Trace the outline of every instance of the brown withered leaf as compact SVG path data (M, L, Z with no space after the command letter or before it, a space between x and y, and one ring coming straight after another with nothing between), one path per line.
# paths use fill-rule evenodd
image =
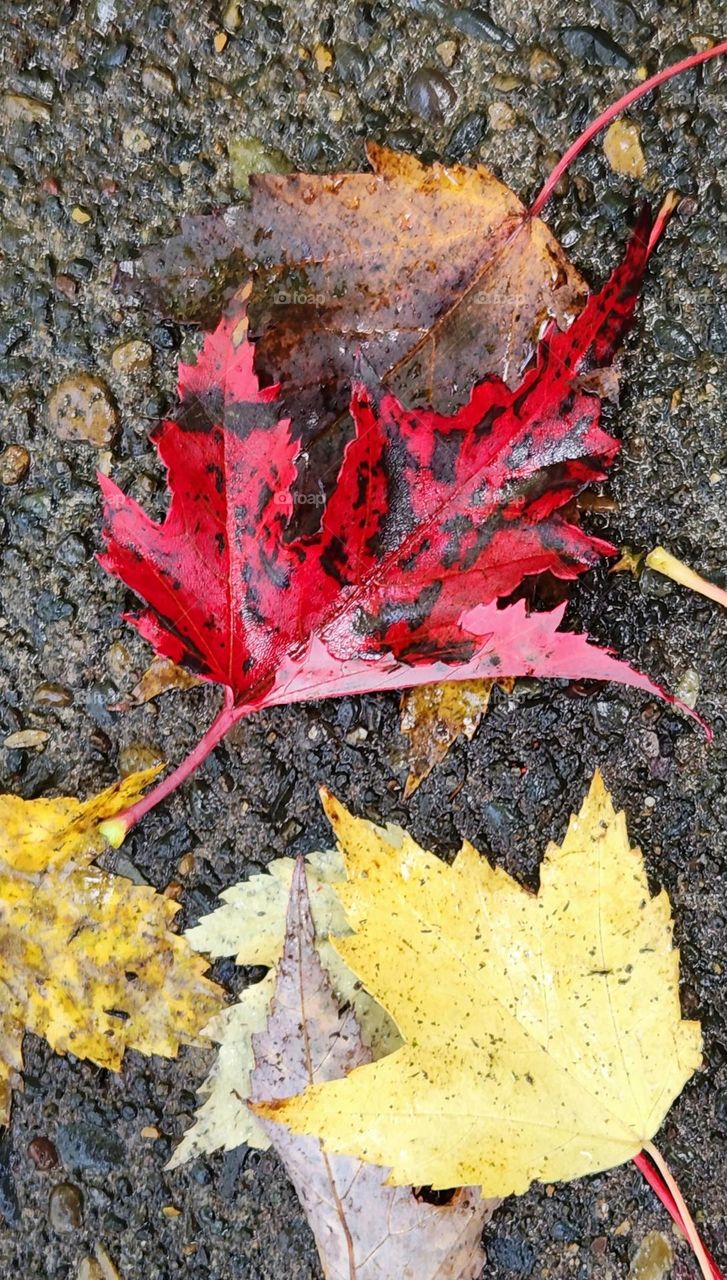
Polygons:
M513 679L492 680L485 679L457 682L446 682L405 690L401 699L401 731L409 739L408 752L409 773L404 790L404 797L408 798L441 760L462 733L468 740L472 739L488 706L494 685L498 684L505 692L510 692L515 684Z
M386 1186L387 1170L346 1157L327 1155L316 1138L295 1136L283 1125L266 1120L262 1123L293 1182L314 1235L326 1280L474 1280L481 1275L484 1259L480 1241L482 1229L499 1201L483 1200L474 1188L461 1188L444 1204L432 1204L412 1189ZM310 1085L338 1079L370 1059L351 1009L341 1012L317 953L303 860L299 860L293 877L288 909L285 944L266 1030L253 1037L256 1065L252 1075L252 1100L286 1099Z
M255 175L250 180L251 201L218 215L185 219L179 236L148 252L134 266L137 281L178 317L199 318L213 288L215 303L220 299L219 283L239 284L247 269L258 268L251 309L253 338L257 338L256 370L263 381L280 382L283 412L306 437L346 414L354 359L359 348L380 377L409 405L422 398L443 412L451 411L486 373L496 373L515 386L548 316L562 322L579 310L586 293L584 284L544 222L531 218L516 195L483 166L424 165L415 158L369 142L366 154L374 173Z
M129 694L111 708L115 712L123 712L145 704L166 692L174 690L185 690L203 684L201 680L168 658L161 656L156 656Z

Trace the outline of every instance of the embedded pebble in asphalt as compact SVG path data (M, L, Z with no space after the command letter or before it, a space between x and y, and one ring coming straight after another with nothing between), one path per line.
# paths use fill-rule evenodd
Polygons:
M24 479L29 469L31 460L29 451L23 445L11 444L0 453L0 484L8 486L17 484Z
M101 379L87 374L78 374L63 380L55 389L48 400L48 418L59 439L72 442L86 442L97 448L105 447L114 441L118 425L118 416L107 388Z
M48 1210L49 1221L54 1230L60 1234L75 1234L81 1228L83 1221L83 1197L78 1187L68 1182L61 1182L54 1187L49 1197Z
M641 145L639 127L633 122L622 117L613 122L606 132L603 143L604 153L612 169L615 173L639 179L643 178L646 172L646 160Z

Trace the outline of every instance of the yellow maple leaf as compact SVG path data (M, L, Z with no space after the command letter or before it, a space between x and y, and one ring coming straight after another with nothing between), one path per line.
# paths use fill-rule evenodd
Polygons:
M579 815L572 817L563 845L550 844L542 864L540 890L534 896L465 842L452 867L421 848L399 827L380 828L353 816L330 795L323 801L344 853L349 883L337 889L354 933L331 941L342 957L395 1020L405 1042L395 1053L352 1072L347 1078L311 1088L289 1101L256 1106L257 1114L287 1123L297 1132L321 1136L328 1148L390 1167L393 1184L431 1184L435 1189L475 1183L489 1197L523 1193L534 1179L560 1181L609 1168L637 1155L658 1129L670 1105L701 1061L700 1025L680 1019L677 951L673 948L670 904L665 891L651 898L641 852L630 847L623 813L617 815L598 772Z
M186 939L169 931L179 905L148 886L138 886L93 864L94 857L108 846L98 827L137 800L159 770L152 769L134 774L84 802L68 797L27 801L13 795L0 795L0 1123L8 1122L12 1088L21 1086L22 1039L25 1029L43 1037L57 1053L72 1053L107 1068L119 1069L126 1048L174 1057L181 1043L195 1041L202 1026L221 1007L223 991L203 977L208 964L191 950Z

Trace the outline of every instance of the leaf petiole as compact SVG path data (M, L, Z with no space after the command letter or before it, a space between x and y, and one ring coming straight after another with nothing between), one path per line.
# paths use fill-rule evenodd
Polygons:
M233 726L247 714L248 708L235 705L233 692L227 689L222 707L195 747L181 763L136 803L106 822L100 824L99 829L101 835L116 849L120 846L128 833L145 815L176 790L205 760Z
M530 218L538 216L552 195L556 186L573 161L588 144L592 138L632 104L669 79L714 57L727 53L727 39L709 49L703 50L663 69L624 95L599 115L567 149L547 179L529 209Z
M720 604L727 607L727 591L704 578L668 552L662 546L657 546L646 555L644 563L648 567L670 578L675 582Z
M700 1267L704 1280L726 1280L701 1240L698 1231L671 1171L658 1149L651 1143L647 1141L642 1152L634 1158L634 1162L691 1246Z

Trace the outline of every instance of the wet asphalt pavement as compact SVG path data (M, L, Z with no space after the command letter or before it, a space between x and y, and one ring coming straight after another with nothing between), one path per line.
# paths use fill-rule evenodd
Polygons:
M96 566L100 521L95 469L99 464L159 512L164 490L147 434L171 401L178 352L194 350L195 330L147 311L115 290L115 265L174 231L181 213L209 211L239 198L248 136L298 169L360 168L366 136L433 158L483 159L523 197L533 196L554 159L592 115L634 83L637 67L655 70L719 35L720 5L585 0L464 10L438 0L407 4L260 3L222 8L113 0L58 5L1 0L4 156L0 169L4 209L0 226L0 445L20 448L0 457L0 739L27 729L48 733L43 748L0 749L0 785L25 796L90 793L153 758L181 759L216 706L215 692L193 690L119 716L109 710L149 662L149 650L121 619L125 591ZM698 706L715 731L712 747L686 719L630 690L521 684L510 699L496 692L488 719L471 744L461 743L406 806L400 792L405 773L395 697L368 697L266 712L242 724L191 784L155 813L107 865L137 872L159 888L181 877L184 925L211 909L219 890L286 851L308 851L328 839L316 792L323 780L358 813L405 823L421 841L447 856L464 835L532 886L546 839L559 838L598 764L645 853L653 881L671 894L682 955L684 1012L704 1023L706 1064L674 1107L659 1138L715 1255L727 1262L727 1005L725 983L727 912L724 620L717 607L647 573L638 582L600 571L577 584L569 617L674 690L699 688ZM101 1242L127 1280L308 1280L321 1274L303 1215L274 1155L241 1150L163 1172L173 1145L189 1124L210 1054L188 1049L175 1064L130 1054L120 1076L57 1055L28 1035L24 1093L15 1097L11 1128L0 1146L0 1275L76 1278L81 1258ZM597 142L547 216L574 261L595 284L614 264L643 191L655 199L671 185L690 198L651 266L631 340L620 409L608 415L624 442L609 488L619 507L585 516L591 531L643 549L659 543L721 582L725 560L724 358L727 348L724 278L725 66L711 64L668 86L636 110L648 169L641 183L612 173ZM499 1211L488 1234L488 1280L530 1277L623 1278L646 1233L671 1227L636 1169L630 1166L561 1188L537 1187ZM98 380L78 391L94 400L96 444L77 438L49 407L49 389L82 373ZM252 976L226 962L214 974L234 993ZM696 1274L684 1246L677 1246L675 1278ZM58 1164L38 1158L37 1137L56 1145ZM144 346L113 356L132 339Z

